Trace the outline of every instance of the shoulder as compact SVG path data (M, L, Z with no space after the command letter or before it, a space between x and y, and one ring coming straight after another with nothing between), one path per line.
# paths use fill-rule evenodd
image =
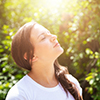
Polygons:
M25 90L25 76L15 84L9 91L7 95L6 100L26 100L27 99L25 93L26 95Z
M74 83L79 85L79 83L77 79L73 76L71 74L67 74L64 76L66 76L68 80Z
M15 86L13 86L9 91L7 95L6 100L25 100L25 96L24 92L19 89Z
M70 74L66 74L65 76L66 76L68 80L75 84L80 93L81 96L82 94L82 89L77 79Z

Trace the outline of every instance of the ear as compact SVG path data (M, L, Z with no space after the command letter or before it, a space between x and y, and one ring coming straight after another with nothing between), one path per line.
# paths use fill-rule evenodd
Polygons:
M32 59L32 62L34 62L38 60L38 58L35 54ZM27 60L27 53L24 54L24 59ZM31 59L30 60L31 62Z
M38 59L38 58L35 54L32 59L32 62L36 62Z
M24 54L24 59L27 60L27 53Z

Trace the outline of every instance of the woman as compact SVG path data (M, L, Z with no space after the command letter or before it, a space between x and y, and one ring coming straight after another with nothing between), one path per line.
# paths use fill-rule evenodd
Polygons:
M52 34L44 27L35 22L32 21L32 22L27 23L19 29L17 33L15 35L12 42L11 53L12 51L12 56L17 65L21 67L22 68L29 70L29 73L26 75L10 89L6 98L6 100L82 100L82 90L77 80L73 76L69 74L67 68L64 67L58 64L57 59L63 52L63 48L60 45L57 40L57 36Z

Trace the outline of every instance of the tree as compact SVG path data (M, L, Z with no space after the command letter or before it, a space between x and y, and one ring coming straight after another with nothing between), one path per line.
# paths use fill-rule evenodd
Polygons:
M20 70L14 62L12 58L10 53L11 49L11 43L13 36L16 32L23 24L32 20L34 20L41 24L50 30L50 32L57 35L58 36L58 40L61 44L61 45L64 49L64 54L60 56L58 60L59 60L61 64L68 67L70 73L74 76L79 79L80 82L83 89L83 92L84 100L91 100L92 98L96 100L99 100L100 86L99 87L100 73L100 42L100 21L99 23L100 17L99 19L100 13L99 14L100 6L100 1L96 0L75 0L71 1L67 0L60 0L54 1L50 0L42 0L42 4L40 0L33 0L35 1L29 0L19 0L21 1L15 0L1 0L0 3L0 99L5 99L5 97L9 89L21 78L28 72L26 71Z

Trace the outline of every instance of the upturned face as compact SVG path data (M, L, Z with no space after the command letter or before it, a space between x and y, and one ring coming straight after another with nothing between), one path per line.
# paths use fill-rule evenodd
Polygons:
M49 61L55 61L57 58L58 57L63 53L63 49L60 45L57 40L57 36L50 33L50 31L48 31L45 27L41 26L43 25L35 24L36 25L32 28L30 36L30 40L34 48L34 55L37 56L38 60L42 61L46 61L44 62Z

